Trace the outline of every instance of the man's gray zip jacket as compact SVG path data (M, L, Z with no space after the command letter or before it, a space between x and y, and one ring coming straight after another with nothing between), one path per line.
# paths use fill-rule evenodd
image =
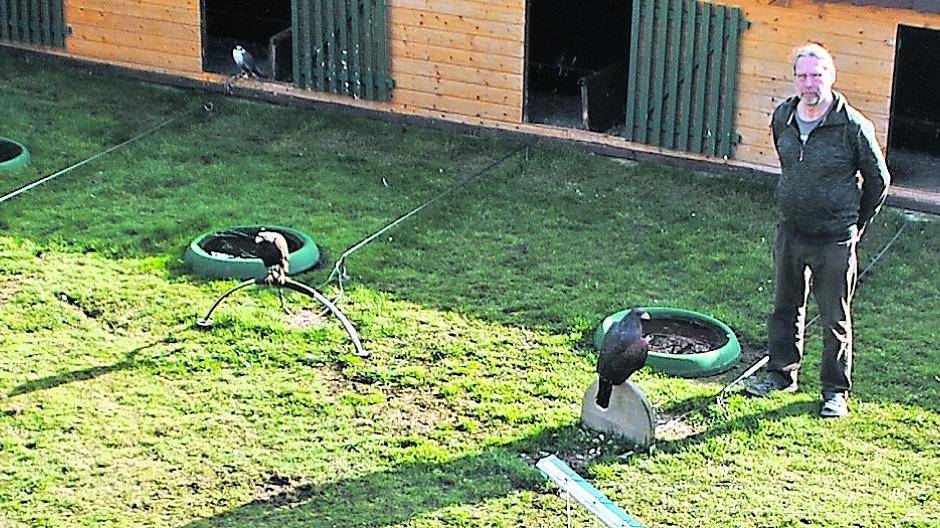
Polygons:
M886 164L877 142L873 124L847 103L841 94L834 92L834 99L822 122L810 133L805 144L801 141L795 114L799 98L794 96L781 103L774 112L771 127L782 170L777 186L777 198L781 224L807 238L822 241L847 240L867 225L885 200L890 179Z

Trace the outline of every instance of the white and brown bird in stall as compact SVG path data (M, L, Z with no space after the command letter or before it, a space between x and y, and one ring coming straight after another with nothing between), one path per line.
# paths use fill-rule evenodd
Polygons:
M234 61L239 68L241 73L250 77L264 77L258 68L251 54L240 45L236 45L233 49L232 54Z
M605 409L609 407L613 386L622 384L637 370L644 366L647 359L650 343L643 333L642 320L649 320L651 316L645 311L638 308L633 308L625 316L611 325L604 337L602 348L598 359L597 368L599 379L597 396L595 401L598 406Z
M283 235L277 232L261 229L254 239L256 246L254 253L259 257L267 268L268 272L263 281L269 284L276 282L279 284L284 284L286 280L289 269L289 262L290 252L287 240Z

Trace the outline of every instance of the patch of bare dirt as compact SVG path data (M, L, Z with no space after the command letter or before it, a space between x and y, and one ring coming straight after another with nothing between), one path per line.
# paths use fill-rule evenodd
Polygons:
M3 276L0 280L0 306L4 305L19 291L21 283L25 280L22 275L10 275L8 276Z
M289 476L272 473L266 477L256 486L255 497L256 501L280 505L296 504L308 499L313 495L314 486L307 477Z
M534 465L539 460L550 455L555 455L576 472L586 472L598 459L613 456L620 460L626 460L637 452L637 447L622 437L592 430L582 426L576 430L577 437L575 442L560 450L550 451L543 449L520 454L520 459L527 463Z
M666 414L658 416L655 432L656 439L660 441L676 441L692 437L704 432L707 428L703 425L692 423L685 414L681 414L673 416Z
M371 406L368 413L380 420L392 436L426 436L436 430L440 424L454 422L454 413L434 395L426 393L407 391L399 391L392 396L383 404Z
M288 319L290 326L301 329L318 328L328 324L328 316L321 315L321 311L309 308L304 308L299 310L293 310Z

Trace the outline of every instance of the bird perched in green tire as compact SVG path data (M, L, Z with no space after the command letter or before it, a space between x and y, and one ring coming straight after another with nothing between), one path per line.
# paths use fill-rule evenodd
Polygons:
M263 281L268 284L276 283L282 286L286 281L289 265L290 251L286 238L281 234L274 231L260 230L254 239L256 246L254 253L262 260L268 271Z

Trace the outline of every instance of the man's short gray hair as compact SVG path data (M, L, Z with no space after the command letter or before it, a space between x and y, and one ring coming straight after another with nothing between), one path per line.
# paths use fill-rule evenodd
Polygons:
M836 70L833 58L827 49L825 49L822 45L815 43L808 43L801 46L794 51L793 58L793 63L794 71L795 73L796 63L799 58L809 56L817 58L831 73L835 74Z

